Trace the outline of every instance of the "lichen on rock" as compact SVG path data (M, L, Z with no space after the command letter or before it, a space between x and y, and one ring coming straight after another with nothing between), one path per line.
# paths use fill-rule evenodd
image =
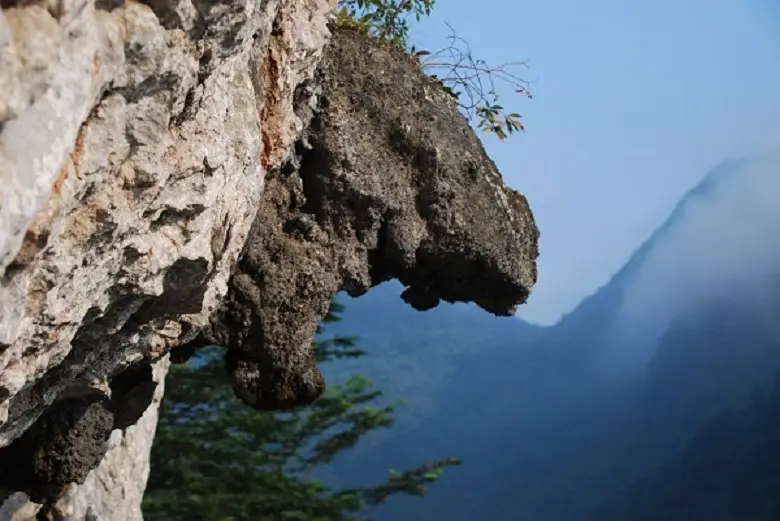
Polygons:
M508 188L453 99L408 56L396 48L359 33L336 29L313 81L303 87L317 104L298 107L301 112L312 111L310 127L303 133L288 164L268 175L260 209L220 309L193 345L219 344L227 348L226 361L238 397L258 409L282 409L313 402L326 385L313 359L312 336L336 293L343 290L356 297L385 281L396 278L406 286L402 298L417 310L431 309L441 301L473 302L494 315L509 316L526 300L536 279L538 231L524 196Z

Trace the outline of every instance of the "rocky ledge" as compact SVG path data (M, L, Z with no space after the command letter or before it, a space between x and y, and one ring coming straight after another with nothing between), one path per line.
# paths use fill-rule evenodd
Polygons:
M168 357L179 363L205 344L222 345L237 396L258 409L279 409L312 402L326 385L314 362L310 340L332 297L342 290L356 297L385 280L398 279L407 287L402 298L418 310L433 308L442 300L473 302L494 315L509 316L527 297L536 279L538 232L525 197L507 187L452 97L405 53L367 36L329 25L330 0L165 1L3 1L0 19L0 448L0 482L10 491L24 491L56 519L140 519L139 503L148 470L148 453Z

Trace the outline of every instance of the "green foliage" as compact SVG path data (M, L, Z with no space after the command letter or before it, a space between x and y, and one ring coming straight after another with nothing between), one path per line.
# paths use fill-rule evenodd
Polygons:
M445 467L458 464L454 458L443 459L400 473L392 472L384 484L334 491L311 477L318 468L329 463L340 453L353 447L367 433L392 426L394 405L374 406L381 395L366 378L354 375L341 385L332 386L313 406L286 413L262 413L249 409L234 396L227 382L220 349L215 347L203 350L187 364L171 367L151 457L152 469L143 504L144 516L147 521L293 521L364 521L370 509L397 494L422 495L426 485L438 479ZM314 343L320 362L363 356L353 338L335 337ZM342 308L335 302L323 324L337 321Z
M408 39L411 19L418 21L431 14L435 0L339 0L338 19L341 25L389 42L405 51L418 62L423 70L441 83L443 89L457 100L460 107L469 119L477 122L477 127L484 132L493 134L502 140L516 132L526 130L520 121L521 115L515 112L507 112L499 102L495 87L495 80L510 84L518 94L531 98L527 81L512 73L513 67L525 67L525 62L514 62L492 67L484 61L473 58L467 42L457 36L453 29L445 47L434 53L411 46Z
M499 139L505 139L515 132L525 130L519 119L522 117L517 113L503 114L503 107L496 103L489 105L481 105L475 108L479 119L478 127L483 131L496 134Z
M355 29L360 30L377 38L388 41L405 50L408 44L409 21L412 17L417 21L431 13L435 0L340 0L338 14L340 22Z

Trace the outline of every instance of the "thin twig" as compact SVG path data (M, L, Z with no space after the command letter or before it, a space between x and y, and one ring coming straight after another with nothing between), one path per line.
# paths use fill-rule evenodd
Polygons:
M490 66L483 60L475 59L467 41L459 36L451 25L445 22L451 33L447 38L449 44L434 53L421 55L420 64L424 71L452 89L459 98L458 104L466 112L469 117L473 117L476 109L481 106L490 106L497 101L496 86L498 81L512 85L519 94L528 95L531 82L512 72L513 68L529 69L527 61L506 62L497 66Z

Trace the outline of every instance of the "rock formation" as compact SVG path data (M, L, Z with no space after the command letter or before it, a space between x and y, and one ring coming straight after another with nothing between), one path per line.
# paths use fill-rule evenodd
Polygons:
M44 519L90 521L114 520L119 521L142 521L141 502L149 472L149 454L157 423L158 409L164 390L164 380L169 364L166 356L154 366L154 381L159 382L151 404L137 422L125 430L113 430L105 447L105 455L99 466L90 472L82 484L71 484L64 489L55 500L43 505L33 502L24 492L17 492L0 507L0 521L27 521L37 515Z
M261 205L223 305L194 343L198 345L217 344L229 348L227 360L238 396L251 405L264 410L306 404L317 398L325 385L315 363L310 339L338 290L358 297L376 284L396 278L408 287L401 297L418 310L434 308L440 300L474 302L494 315L513 315L517 304L524 302L536 279L537 233L525 197L503 186L501 177L450 95L436 81L424 75L415 62L399 51L348 30L336 31L313 80L303 85L301 98L316 102L310 124L283 168L269 172Z
M474 302L495 315L510 315L535 283L538 233L524 196L507 188L452 98L404 53L360 34L335 29L331 44L327 20L333 0L177 1L3 0L0 15L0 482L10 491L25 491L55 519L140 519L138 500L145 482L153 428L168 351L179 362L205 343L222 344L237 395L258 409L274 409L312 402L325 386L311 354L311 337L332 296L341 289L358 296L377 284L395 277L407 286L403 298L420 311L436 306L440 300Z

